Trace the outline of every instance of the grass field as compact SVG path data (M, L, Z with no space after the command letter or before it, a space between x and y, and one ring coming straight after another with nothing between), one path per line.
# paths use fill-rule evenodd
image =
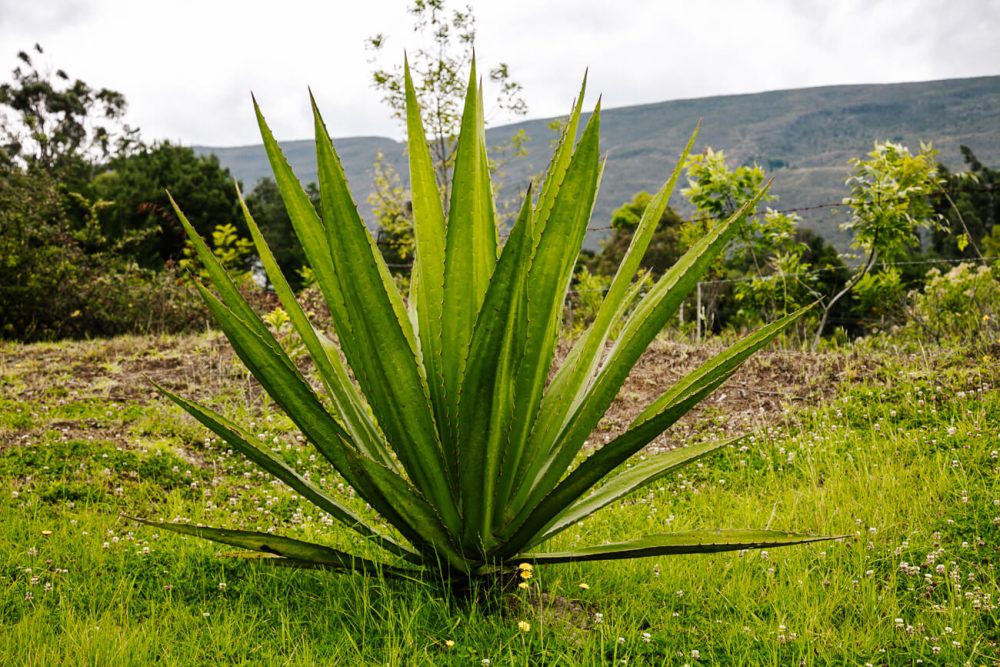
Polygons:
M220 558L217 544L156 532L121 515L267 530L343 546L352 536L228 450L150 389L145 377L211 402L253 427L322 486L352 495L270 406L215 333L183 338L134 338L0 348L0 665L235 664L292 665L604 665L826 665L1000 665L1000 406L998 353L970 355L946 351L903 353L884 346L813 355L770 351L759 358L657 447L749 429L752 437L562 534L548 546L557 549L672 529L756 527L850 536L844 540L756 552L537 567L529 589L503 599L462 605L426 584L277 568L258 561ZM594 439L615 431L649 396L704 352L664 340L655 345Z

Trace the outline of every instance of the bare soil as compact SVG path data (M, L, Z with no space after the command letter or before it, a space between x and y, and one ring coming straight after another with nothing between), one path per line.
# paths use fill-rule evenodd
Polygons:
M49 408L89 400L106 401L109 414L126 404L165 404L152 382L198 400L208 400L222 393L239 391L250 408L264 409L261 387L247 374L221 334L210 332L191 336L133 337L27 345L0 343L0 399ZM797 407L820 404L832 397L840 383L872 373L871 364L851 352L811 353L776 349L762 351L748 361L730 381L650 446L659 449L677 446L691 438L723 437L763 428L787 420ZM696 345L659 339L647 350L589 442L597 447L622 432L640 411L679 378L725 348L717 341ZM59 418L43 424L45 429L60 429L73 436L126 441L126 429L102 419ZM0 449L25 439L25 430L1 428Z

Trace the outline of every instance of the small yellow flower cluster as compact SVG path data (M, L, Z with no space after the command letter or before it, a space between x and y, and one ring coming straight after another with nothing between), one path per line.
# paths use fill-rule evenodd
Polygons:
M533 566L528 563L522 563L518 565L519 575L521 579L526 580L532 578L533 574Z
M588 584L584 582L580 582L579 587L580 589L585 591L590 589L588 588L590 588Z
M523 620L518 622L518 629L522 632L530 632L531 626L529 622Z

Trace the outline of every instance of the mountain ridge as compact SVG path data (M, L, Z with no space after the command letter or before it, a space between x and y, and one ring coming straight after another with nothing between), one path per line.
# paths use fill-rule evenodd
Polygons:
M867 153L875 140L896 140L916 149L920 141L933 143L940 152L939 160L955 172L963 167L959 146L968 145L985 165L1000 163L1000 75L916 82L824 86L673 100L602 109L602 149L609 157L591 228L607 227L611 212L640 190L655 191L670 174L678 155L698 120L703 121L695 151L711 146L725 151L731 165L758 163L776 180L772 191L780 197L775 207L798 208L838 203L846 193L843 183L850 169L849 159ZM336 137L334 141L363 214L371 221L366 199L372 188L371 166L378 151L397 170L405 188L408 182L404 143L385 137ZM542 173L551 154L550 141L556 137L547 125L555 118L523 120L487 129L487 142L494 147L522 128L531 139L525 146L528 155L505 163L501 198L516 198L532 176ZM261 144L230 147L193 146L199 154L212 154L249 188L271 173ZM281 141L290 164L305 184L317 178L312 139ZM832 207L804 213L802 222L844 248L845 239L837 229L845 214ZM670 203L682 213L690 210L677 188ZM601 229L588 234L587 247L596 248L604 233Z

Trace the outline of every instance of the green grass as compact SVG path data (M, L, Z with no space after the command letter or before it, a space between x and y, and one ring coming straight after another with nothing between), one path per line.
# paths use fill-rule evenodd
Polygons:
M256 561L220 558L218 545L137 526L120 514L262 529L343 546L353 538L225 448L129 375L141 360L143 372L189 384L180 390L220 394L219 403L261 432L320 484L337 490L338 479L264 402L233 363L208 355L216 338L202 337L2 348L0 381L0 665L215 664L481 665L594 664L747 664L1000 665L1000 467L996 359L932 353L917 357L868 350L843 353L846 380L828 404L775 413L746 441L585 521L552 541L552 550L662 530L702 527L762 527L851 535L844 541L755 552L537 567L529 589L492 604L458 605L424 584L276 568ZM96 376L81 382L72 362L86 354ZM145 354L150 345L167 349L159 355Z

